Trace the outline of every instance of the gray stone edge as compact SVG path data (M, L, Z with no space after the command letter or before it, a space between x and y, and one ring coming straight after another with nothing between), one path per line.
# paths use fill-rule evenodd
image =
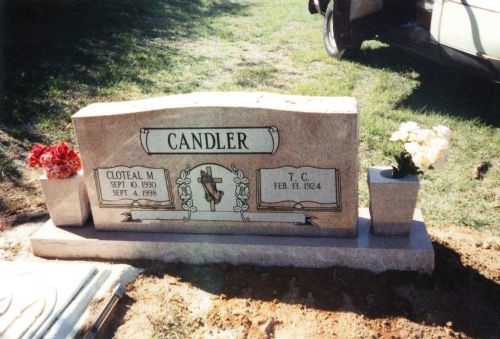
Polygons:
M381 272L389 270L416 271L423 273L432 273L434 266L434 250L419 210L417 211L409 236L376 236L371 231L370 219L366 218L367 209L360 209L360 216L358 220L358 236L354 238L325 238L270 236L161 233L119 232L96 232L92 225L79 228L65 228L55 227L50 220L33 235L31 241L33 252L36 256L65 259L94 259L123 260L150 259L170 262L194 264L227 263L237 265L277 266L288 266L318 268L324 268L336 266L368 270L374 272Z

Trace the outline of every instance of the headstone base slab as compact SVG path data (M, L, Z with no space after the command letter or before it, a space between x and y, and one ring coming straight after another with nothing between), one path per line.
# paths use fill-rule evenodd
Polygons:
M356 238L327 238L275 236L229 235L123 232L108 232L96 231L92 224L79 228L67 228L55 227L50 220L34 234L31 240L33 252L37 256L54 258L75 259L137 260L146 259L193 264L227 263L236 265L287 266L318 268L338 266L369 270L375 272L394 270L430 273L434 270L434 251L420 210L416 210L409 236L378 236L373 234L368 208L359 208L358 233Z

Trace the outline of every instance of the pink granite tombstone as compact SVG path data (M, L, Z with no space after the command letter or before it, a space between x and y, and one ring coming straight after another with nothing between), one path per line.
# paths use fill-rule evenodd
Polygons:
M259 93L195 93L127 102L95 104L85 107L73 116L77 140L82 159L94 223L96 230L228 234L254 234L352 237L356 235L358 211L358 121L357 105L353 98L306 97Z

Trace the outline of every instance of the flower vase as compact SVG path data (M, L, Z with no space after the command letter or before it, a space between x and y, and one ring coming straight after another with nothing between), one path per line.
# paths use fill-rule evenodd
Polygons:
M54 225L59 226L83 226L88 218L90 209L89 202L82 169L68 178L64 179L48 179L45 173L40 179L43 192L45 197L45 201Z
M396 179L392 177L392 167L370 167L368 170L368 184L370 201L369 206L373 229L373 232L378 235L409 235L416 205L419 187L419 179L417 175L406 175L405 177Z

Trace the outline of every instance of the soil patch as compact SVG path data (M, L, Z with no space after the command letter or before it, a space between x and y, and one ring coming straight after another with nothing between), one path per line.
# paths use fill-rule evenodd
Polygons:
M0 231L4 230L13 225L31 221L47 215L46 208L40 190L39 184L36 178L40 172L30 171L26 168L26 157L29 150L24 143L2 131L2 126L0 126L0 192L2 192L0 199Z
M292 337L319 338L339 336L344 338L375 337L497 337L500 333L500 254L497 238L478 233L454 233L436 230L433 242L436 252L436 270L432 276L405 272L388 272L380 274L345 268L313 269L216 265L197 266L154 263L140 263L146 270L128 289L127 297L113 317L107 335L119 338L166 337L183 337L288 338ZM491 245L482 246L489 241Z

